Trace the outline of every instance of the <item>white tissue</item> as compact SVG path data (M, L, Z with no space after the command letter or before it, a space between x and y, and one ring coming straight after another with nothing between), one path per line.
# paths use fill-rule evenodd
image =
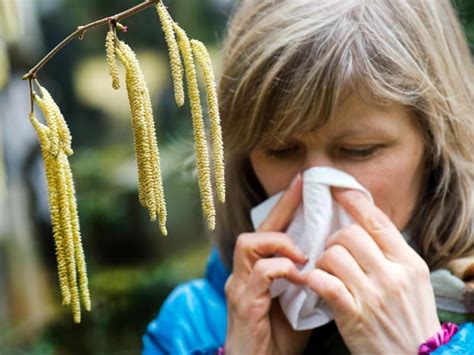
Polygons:
M313 167L303 172L303 193L302 202L295 212L294 218L285 232L294 240L297 246L305 253L309 260L304 266L298 266L301 271L313 269L318 257L324 250L325 240L336 231L355 222L352 218L332 197L330 189L331 186L360 190L373 202L372 198L369 192L357 182L355 178L345 172L329 167ZM323 300L311 290L303 286L292 284L285 279L281 278L273 281L270 289L272 297L279 297L280 304L290 323L295 330L303 330L316 328L329 322L334 318L330 310ZM277 203L283 192L279 192L266 200L251 210L251 219L255 230L264 221L273 207Z

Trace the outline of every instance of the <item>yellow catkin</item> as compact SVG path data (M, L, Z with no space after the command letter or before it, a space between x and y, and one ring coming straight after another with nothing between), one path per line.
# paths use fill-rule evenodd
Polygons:
M164 196L163 185L160 167L158 144L157 143L151 102L148 89L138 61L134 52L128 45L121 41L117 49L117 55L124 66L126 70L126 77L127 91L130 104L134 137L139 185L139 199L142 205L149 209L150 217L153 222L158 215L160 230L163 235L167 235L166 224L166 205Z
M62 297L63 301L62 300L63 305L69 305L71 300L69 287L67 267L65 259L61 233L61 223L60 219L58 198L56 188L56 178L52 159L54 159L49 151L50 144L48 136L49 134L49 128L40 123L35 117L33 113L29 113L29 117L31 122L37 133L40 143L41 150L44 162L47 181L48 193L48 198L50 209L53 232L53 236L55 244L55 249L58 267L58 275Z
M150 160L152 172L152 187L154 202L154 206L156 209L152 214L158 214L160 231L163 235L167 236L166 221L167 217L166 206L164 195L163 183L161 173L158 143L157 142L152 106L148 89L142 72L138 69L138 77L140 81L141 91L143 104L148 143L148 148L150 152ZM131 51L131 50L128 46L128 50Z
M43 155L45 155L50 152L50 148L49 135L50 135L48 127L38 121L33 112L29 112L29 118L31 123L37 134L39 142L40 142L40 147Z
M70 132L66 122L59 108L47 90L39 85L41 91L42 97L41 99L38 95L34 95L35 100L40 107L44 115L49 128L50 128L51 133L52 154L57 155L60 144L67 155L72 155L73 151L71 145L72 140Z
M110 29L107 33L105 46L106 50L106 60L109 68L109 72L112 79L112 87L116 90L120 88L120 84L117 64L115 58L115 33Z
M146 205L149 210L151 220L154 221L157 216L157 209L154 186L155 176L155 172L153 166L154 154L152 144L149 143L155 138L150 130L150 123L147 119L147 110L149 116L150 107L148 107L144 97L146 85L142 76L142 72L135 54L128 45L122 43L123 51L131 66L130 77L130 85L136 99L139 103L139 115L136 116L136 128L139 133L140 144L142 160L143 160L145 188Z
M69 288L71 295L71 303L73 318L76 323L80 323L81 318L80 309L79 291L77 285L77 275L76 268L75 249L71 224L71 220L68 195L67 190L67 183L64 160L67 159L65 154L61 149L55 160L57 175L57 182L56 186L58 194L59 207L62 231L63 242L68 273Z
M48 181L50 181L49 185L51 185L50 201L54 201L50 206L51 217L53 229L53 236L55 243L61 292L63 296L63 305L71 305L71 296L69 276L69 272L67 264L65 240L63 234L64 227L61 219L59 198L60 198L56 187L58 183L57 178L56 165L54 161L56 158L50 155L45 160L46 173Z
M145 185L144 162L141 153L142 152L141 143L138 126L135 124L137 120L135 116L141 111L140 106L141 102L137 94L133 89L132 79L133 73L133 69L129 61L122 52L119 47L116 47L116 53L126 70L126 87L130 105L132 129L134 138L134 145L137 164L138 187L139 195L139 201L142 206L147 207Z
M160 229L163 235L167 235L166 224L166 205L164 197L162 179L160 169L158 145L157 144L151 103L148 90L142 73L133 51L126 44L124 47L130 59L129 62L134 63L136 68L134 71L137 75L138 84L140 88L141 99L143 104L144 112L146 135L147 142L144 142L143 146L146 146L146 152L149 164L148 168L151 168L151 174L146 174L151 177L151 186L148 186L149 190L148 194L153 200L149 206L151 216L153 221L156 217L156 213L158 213Z
M166 8L160 0L156 6L157 12L160 18L161 26L165 36L165 40L167 44L169 54L171 70L175 95L176 104L180 107L184 104L183 73L183 68L176 39L173 28L173 21Z
M73 153L71 146L72 142L71 133L64 117L59 109L58 105L54 101L49 92L45 88L40 86L41 92L44 100L50 108L53 116L56 122L61 147L67 155L72 155Z
M68 160L64 158L64 169L67 186L66 185L69 205L69 210L71 221L71 226L73 237L75 256L79 278L79 285L82 301L86 310L91 311L91 304L90 295L88 287L88 283L87 270L84 253L82 245L79 222L79 219L77 211L77 204L75 196L75 190L72 172Z
M33 94L34 99L40 108L46 121L47 125L49 129L49 137L50 151L52 155L57 156L59 151L59 147L60 143L59 138L59 131L57 125L57 121L55 118L54 110L51 106L49 102L40 97L36 94Z
M43 113L48 127L40 123L31 113L30 120L38 135L44 161L48 186L48 194L58 267L60 286L64 305L71 305L74 321L79 324L81 320L81 312L80 297L86 310L91 310L90 295L88 285L86 265L81 241L73 178L68 159L68 155L73 153L71 146L71 135L66 122L57 105L47 90L42 87L37 83L41 90L42 98L34 93L34 98Z
M224 155L222 135L219 115L217 94L215 84L215 79L212 67L211 59L207 50L203 43L197 40L192 39L190 42L192 47L194 56L197 60L199 66L203 74L207 97L208 110L210 122L211 141L213 152L214 167L216 183L217 196L219 201L223 203L225 202L225 190L224 167Z
M144 119L142 118L144 114L143 104L141 98L136 82L136 76L134 68L128 57L120 50L116 51L126 70L126 83L130 106L131 114L131 119L137 163L137 169L139 185L139 195L140 203L145 207L147 207L147 201L146 197L147 193L145 180L146 182L145 166L147 162L143 155L143 134L144 136L143 123Z
M126 82L131 112L132 127L134 134L136 156L138 168L137 170L139 179L139 194L142 198L142 205L150 210L150 217L153 221L156 217L155 213L156 211L155 200L153 194L153 179L152 175L153 173L147 131L147 127L145 119L145 111L142 93L142 87L139 75L139 70L136 58L132 51L127 48L125 42L120 42L121 48L119 58L125 57L126 71Z
M72 145L72 139L70 131L64 118L59 108L53 99L50 94L44 87L40 87L44 100L51 109L54 117L56 121L61 146L67 155L72 155L73 153L71 143Z
M210 176L209 160L201 106L195 68L193 60L192 49L185 31L175 23L174 29L178 39L179 48L183 58L186 77L192 117L195 145L196 162L198 174L198 179L201 198L202 209L207 220L208 226L212 231L215 227L215 211L212 193L212 188Z
M163 235L167 236L166 222L167 216L162 177L160 163L159 152L154 124L153 113L148 89L143 78L142 77L143 96L145 112L145 118L147 126L149 146L151 151L151 160L153 172L153 190L155 201L155 205L158 210L159 224L160 230Z

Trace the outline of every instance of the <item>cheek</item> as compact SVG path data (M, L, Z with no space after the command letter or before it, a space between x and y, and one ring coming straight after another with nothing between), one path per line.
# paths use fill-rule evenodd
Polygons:
M369 190L373 197L375 204L389 217L399 230L404 229L408 223L419 198L422 182L423 172L421 158L421 154L417 157L406 155L397 155L390 159L385 159L369 166L365 166L364 170L352 172L355 177Z

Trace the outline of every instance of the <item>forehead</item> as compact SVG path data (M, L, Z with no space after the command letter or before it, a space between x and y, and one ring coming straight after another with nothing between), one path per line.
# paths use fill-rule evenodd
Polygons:
M263 143L271 142L273 143L284 142L293 138L306 138L317 137L319 140L321 135L327 138L334 139L355 136L374 135L378 134L383 135L389 133L396 133L402 130L410 129L414 129L414 117L408 108L400 104L391 104L379 105L367 101L355 94L353 94L341 103L330 119L317 126L303 130L296 129L292 130L277 132L273 132L264 136ZM309 116L308 121L313 120Z
M355 131L376 129L393 127L403 125L406 121L413 118L408 108L400 104L392 103L383 105L365 100L359 96L353 94L344 101L336 111L332 119L327 122L325 126L329 127L335 131Z

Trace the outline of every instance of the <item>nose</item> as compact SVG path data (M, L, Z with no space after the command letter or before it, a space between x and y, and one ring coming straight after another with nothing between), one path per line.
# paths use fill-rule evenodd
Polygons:
M331 167L335 168L335 167L334 163L330 157L327 153L320 149L316 149L312 148L314 149L307 149L305 156L304 165L304 170L317 166L324 166Z

